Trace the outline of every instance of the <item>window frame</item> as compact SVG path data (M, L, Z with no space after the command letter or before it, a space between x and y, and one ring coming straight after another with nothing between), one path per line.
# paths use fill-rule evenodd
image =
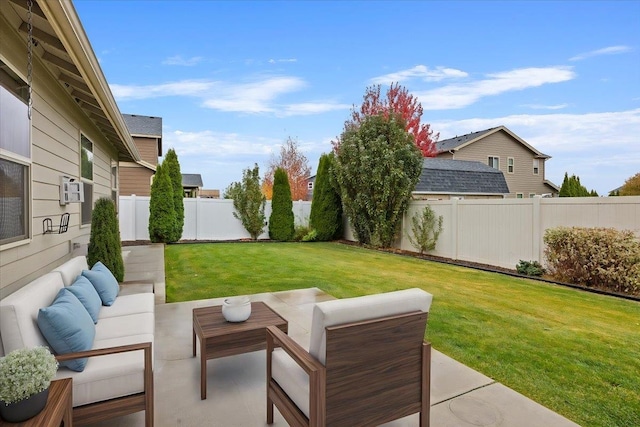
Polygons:
M516 198L518 199L522 199L524 198L524 194L522 193L516 193Z
M536 193L529 193L529 198L534 198L536 195Z
M488 158L488 166L489 166L495 169L500 170L500 157L498 156L489 155ZM495 162L496 162L497 167L492 164Z
M22 169L23 186L21 190L23 203L21 215L23 216L22 223L23 231L21 234L13 236L0 240L0 251L29 243L33 237L32 217L33 213L32 206L33 193L32 182L33 149L32 142L33 134L32 130L33 126L33 122L31 118L27 118L25 124L28 129L26 133L20 136L26 138L26 143L20 142L20 146L14 152L13 147L0 148L0 159L9 163L20 166ZM7 79L4 84L0 83L0 89L24 104L25 111L17 113L27 115L28 109L28 99L25 99L25 93L16 93L15 88L9 87L13 79L19 88L27 84L25 77L14 68L11 64L7 63L4 57L0 56L0 62L5 66L2 72L6 74ZM20 153L18 152L23 145L26 145L26 150Z
M88 221L85 222L85 210L88 209L86 204L90 204L90 212L93 212L94 180L95 175L94 172L95 161L94 163L94 151L95 145L85 134L81 133L80 135L79 148L80 149L79 156L79 174L81 182L83 182L84 192L84 202L81 203L80 214L80 228L84 227L91 226L91 215L89 215ZM82 154L84 149L83 144L85 140L91 145L91 179L87 178L84 173L83 168Z
M118 212L119 200L119 166L117 161L113 160L111 162L111 169L110 167L111 173L111 197L115 205L116 214Z
M513 174L515 171L515 161L513 157L508 157L507 160L507 173L509 174Z
M534 158L533 161L533 175L539 175L540 165L540 159Z

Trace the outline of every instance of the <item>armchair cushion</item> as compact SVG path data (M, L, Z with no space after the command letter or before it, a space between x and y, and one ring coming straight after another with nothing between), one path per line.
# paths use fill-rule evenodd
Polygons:
M103 305L107 306L111 306L114 302L119 292L119 284L109 269L99 261L89 270L83 270L82 275L88 279L96 289L102 301Z
M39 310L37 321L40 330L55 353L60 354L89 350L92 348L95 335L95 326L91 317L85 308L75 295L65 287L59 291L54 301L50 306ZM83 371L87 363L87 358L82 358L59 363L75 371Z
M283 349L275 349L272 354L272 362L271 366L272 377L287 394L300 410L308 417L310 410L309 399L310 393L309 376Z
M325 328L351 322L362 321L416 311L428 312L432 301L432 295L418 288L413 288L399 291L377 294L360 297L329 301L318 303L314 306L310 338L310 344L309 353L317 359L324 365L326 364L326 333Z
M83 305L93 320L94 324L98 322L99 313L102 305L102 301L95 288L87 278L79 275L74 283L66 288L67 289L74 294Z

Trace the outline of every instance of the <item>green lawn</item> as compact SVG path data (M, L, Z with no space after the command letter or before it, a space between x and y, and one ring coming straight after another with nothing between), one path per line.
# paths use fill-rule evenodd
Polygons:
M419 287L433 294L434 300L429 316L427 337L436 349L471 367L584 426L640 426L640 303L633 302L528 280L332 243L218 243L169 245L165 250L167 301L171 302L313 287L317 287L334 296L341 298L414 287Z

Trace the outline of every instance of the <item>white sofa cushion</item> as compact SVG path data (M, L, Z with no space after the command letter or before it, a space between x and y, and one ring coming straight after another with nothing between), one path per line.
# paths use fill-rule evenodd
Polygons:
M303 369L282 349L275 349L272 354L272 377L287 394L304 414L309 418L309 398L310 394L309 377Z
M98 316L98 322L105 318L114 317L139 313L154 313L155 307L154 293L139 293L141 294L119 295L111 306L107 307L102 307Z
M96 332L95 339L96 341L136 335L142 335L146 334L150 335L154 335L154 313L138 313L124 316L111 317L100 319L96 325Z
M56 378L73 378L73 407L137 393L144 391L144 351L136 351L104 356L90 357L83 372L74 372L65 368L59 369ZM132 335L119 338L104 340L96 340L93 348L103 348L121 345L126 345L147 342L153 342L153 335Z
M62 279L65 286L69 286L73 284L73 283L83 270L87 270L89 269L86 258L85 256L78 256L71 259L60 266L53 270L53 272L58 272L62 275Z
M49 306L63 287L62 275L58 272L52 272L44 275L34 280L27 285L15 292L0 301L0 332L5 354L20 348L39 346L49 346L39 329L37 323L38 312L40 308Z
M326 327L334 326L357 321L362 321L416 311L428 312L432 301L432 295L418 288L377 294L318 303L314 306L310 336L310 344L309 353L324 365L326 364Z

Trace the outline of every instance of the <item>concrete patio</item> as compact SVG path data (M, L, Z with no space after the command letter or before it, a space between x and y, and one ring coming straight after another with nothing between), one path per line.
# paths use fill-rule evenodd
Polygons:
M207 400L201 400L199 386L200 376L199 357L192 357L192 308L222 304L222 298L178 303L164 303L165 291L163 245L124 247L126 270L125 281L142 280L154 280L156 296L155 363L154 369L155 385L155 425L159 427L172 426L212 426L221 427L266 426L266 360L264 351L216 359L208 361ZM497 382L434 350L432 355L431 426L512 426L516 427L543 426L575 426L578 425ZM334 298L316 288L251 295L252 301L264 301L289 322L289 335L308 349L312 309L315 302L328 300ZM94 425L128 427L144 425L144 412L134 414ZM414 415L385 425L407 427L418 425L418 416ZM274 426L283 427L288 425L276 410Z

